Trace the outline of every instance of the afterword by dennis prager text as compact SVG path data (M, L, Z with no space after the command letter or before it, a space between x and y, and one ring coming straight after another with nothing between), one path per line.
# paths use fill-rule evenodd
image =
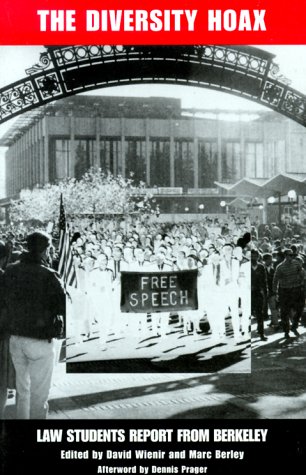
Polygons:
M267 441L268 429L253 428L225 429L220 428L210 429L187 429L183 428L181 429L79 429L37 429L36 440L41 443L72 442L88 443L89 442L114 443L127 442L133 443L148 442L154 443L175 442L183 443L202 442L242 442L259 443Z

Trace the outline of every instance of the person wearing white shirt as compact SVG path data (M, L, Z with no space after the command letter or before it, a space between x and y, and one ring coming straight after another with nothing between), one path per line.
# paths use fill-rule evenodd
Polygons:
M222 305L220 309L225 318L229 310L231 315L234 334L235 339L239 341L240 335L239 304L239 280L240 264L239 260L234 258L233 253L233 246L227 243L223 245L222 252L223 257L220 263L220 285L222 289L223 296Z
M122 318L120 307L121 293L121 273L123 265L122 254L122 250L120 246L115 246L113 249L113 258L109 261L108 266L113 272L113 290L112 294L113 302L114 314L113 323L113 327L115 334L118 334L124 330L125 322Z
M209 256L207 264L202 267L199 272L198 285L198 304L202 314L206 312L207 318L209 323L213 338L217 340L222 339L225 334L225 317L223 301L224 297L220 284L220 267L221 257L219 251L215 251Z
M89 273L89 295L92 301L93 315L94 319L98 326L101 346L104 347L112 325L114 316L113 301L110 297L112 293L112 288L113 274L112 270L107 267L108 259L105 254L99 254L97 257L96 263Z
M200 319L202 315L201 309L198 304L198 310L186 310L179 312L180 320L182 319L183 323L184 333L188 335L191 331L194 335L195 334L200 331ZM198 270L198 263L196 257L193 255L191 255L186 258L186 265L185 270Z
M148 334L149 330L148 323L148 313L138 313L130 316L130 313L127 317L129 321L128 330L129 334L137 337L145 338ZM145 254L142 248L138 248L134 250L135 258L130 265L128 270L131 272L146 272L150 271L150 263L147 261L145 261Z

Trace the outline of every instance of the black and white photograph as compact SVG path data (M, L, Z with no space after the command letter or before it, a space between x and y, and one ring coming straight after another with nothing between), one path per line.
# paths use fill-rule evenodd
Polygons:
M76 45L72 46L1 46L0 111L0 269L1 315L0 338L0 410L3 419L304 419L306 415L305 360L306 352L305 270L306 266L306 86L306 46L248 46L212 45L165 46Z

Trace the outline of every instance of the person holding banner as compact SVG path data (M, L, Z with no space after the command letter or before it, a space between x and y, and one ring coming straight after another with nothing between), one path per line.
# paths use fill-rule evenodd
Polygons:
M169 322L170 312L159 312L157 313L152 313L152 330L154 334L161 337L165 336L168 328ZM166 254L164 249L161 245L156 248L158 249L155 262L152 263L149 269L150 272L167 272L172 271L172 267L168 261L166 261ZM157 242L161 242L158 239Z
M187 265L186 255L185 251L181 250L178 250L177 257L173 264L173 269L176 270L184 270L188 269L188 263Z
M131 318L130 316L129 325L130 331L135 335L140 334L141 338L147 337L149 331L148 324L148 314L144 312L145 313L139 313ZM145 254L142 248L136 248L134 252L135 260L130 266L130 271L135 272L145 272L150 270L150 264L145 259Z
M173 262L173 270L187 270L188 268L188 263L186 257L186 252L179 246L177 246L176 254L176 258ZM179 313L179 321L180 325L183 325L184 330L188 335L189 329L189 327L188 318L181 313Z
M200 318L203 316L202 309L200 309L199 300L199 288L198 291L198 310L186 310L180 313L180 317L182 318L183 322L184 334L189 335L190 333L195 334L200 332ZM198 264L196 256L194 254L190 254L186 259L186 270L194 270L198 269ZM199 284L199 276L198 274L197 285Z

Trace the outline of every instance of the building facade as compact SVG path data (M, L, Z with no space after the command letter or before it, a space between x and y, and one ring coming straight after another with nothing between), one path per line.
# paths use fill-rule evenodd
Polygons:
M69 177L80 178L90 166L144 183L157 193L162 212L196 212L205 198L205 212L216 212L224 192L216 186L216 182L234 183L243 177L265 179L281 172L292 173L306 173L306 164L303 159L306 148L306 132L303 127L273 112L249 113L235 113L234 120L228 111L183 110L179 99L153 97L149 98L108 97L79 95L61 100L36 111L23 114L0 140L0 145L9 147L6 153L6 198L16 197L24 189Z

